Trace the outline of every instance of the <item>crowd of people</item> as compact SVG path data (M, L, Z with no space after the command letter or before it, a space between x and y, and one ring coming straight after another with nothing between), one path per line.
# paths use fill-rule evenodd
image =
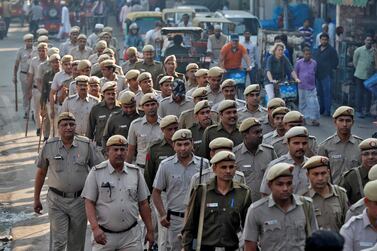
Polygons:
M240 42L237 34L231 34L230 42L221 32L221 27L215 27L215 33L209 36L209 52L218 56L218 65L206 69L193 62L187 65L184 74L177 72L177 60L174 54L167 55L162 62L156 61L154 44L145 41L143 46L126 48L127 61L120 65L119 43L112 35L112 28L96 23L94 32L88 36L81 33L79 27L72 27L69 32L69 38L57 48L50 45L48 31L42 28L36 31L37 37L27 33L23 38L25 45L18 50L13 73L14 83L21 83L23 94L23 104L26 120L33 110L38 135L45 141L37 160L34 195L34 209L37 214L42 212L41 193L46 177L48 186L47 203L50 225L50 250L84 250L87 221L89 221L93 238L91 243L93 250L139 250L157 247L161 250L269 250L341 250L348 251L377 250L377 138L362 139L351 132L357 112L364 112L348 106L339 106L331 113L330 73L337 65L337 52L328 42L329 36L326 32L320 35L320 48L312 54L310 49L303 49L303 58L293 65L285 54L284 37L275 43L267 60L265 88L268 96L266 108L261 105L262 83L252 83L237 94L236 80L223 78L226 71L242 67L243 59L248 72L253 73L255 51L249 39ZM289 74L299 85L300 111L290 111L274 89ZM365 42L355 53L356 76L361 84L375 63L370 56L371 37L367 36ZM320 144L307 128L306 124L319 125L320 113L333 118L335 132ZM320 101L315 97L318 90Z

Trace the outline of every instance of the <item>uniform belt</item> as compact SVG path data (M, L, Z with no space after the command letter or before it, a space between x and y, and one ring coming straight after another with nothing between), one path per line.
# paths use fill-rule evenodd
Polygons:
M82 190L81 190L77 192L68 192L70 193L63 192L55 188L51 187L48 189L50 190L56 194L65 198L76 198L80 197Z
M28 74L28 72L26 71L20 71L20 73L24 74Z
M34 88L38 88L37 85L33 85L32 87Z
M145 165L141 164L135 164L139 167L145 169Z
M179 217L184 218L184 212L177 212L170 210L168 210L167 214L169 215L173 215Z
M122 233L126 232L130 230L137 225L137 221L135 221L131 226L126 229L118 231L113 231L106 228L100 225L99 226L101 229L102 230L105 232L110 233Z

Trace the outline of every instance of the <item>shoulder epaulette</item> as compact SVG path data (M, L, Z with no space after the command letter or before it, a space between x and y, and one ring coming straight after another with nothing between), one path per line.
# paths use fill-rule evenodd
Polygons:
M77 97L77 94L72 94L74 95L69 95L68 97L68 101L69 100L73 99Z
M233 152L239 151L242 147L242 144L244 143L242 143L238 145L233 148Z
M309 138L317 140L315 139L317 138L313 135L309 135Z
M353 168L349 170L348 170L341 175L344 177L346 177L351 173L356 171L357 167Z
M361 140L362 140L364 139L356 135L351 135L355 138Z
M46 142L46 144L47 144L59 141L59 137L51 137L53 138L49 138Z
M141 169L137 166L136 165L125 162L125 165L130 168L138 170L139 170Z
M354 216L349 219L343 226L344 228L348 228L356 221L361 220L363 219L363 215L361 213L360 215Z
M104 161L99 164L93 167L94 170L96 171L104 168L107 167L107 161Z
M265 147L271 150L274 150L274 147L271 145L264 143L262 143L261 146Z
M90 139L84 136L79 135L75 135L75 138L79 141L87 143L90 143Z
M347 192L346 189L340 186L336 185L334 185L334 187L337 191L341 192L339 191L346 193Z
M335 134L333 135L332 135L327 138L322 142L320 143L322 144L334 138Z
M250 207L252 208L256 208L261 206L268 201L269 197L267 196L265 197L264 197L257 201L253 203L252 203Z

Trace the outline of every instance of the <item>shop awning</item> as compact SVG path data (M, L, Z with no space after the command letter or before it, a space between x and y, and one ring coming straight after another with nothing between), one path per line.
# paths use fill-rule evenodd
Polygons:
M328 0L328 3L343 5L353 6L358 7L366 7L368 0Z

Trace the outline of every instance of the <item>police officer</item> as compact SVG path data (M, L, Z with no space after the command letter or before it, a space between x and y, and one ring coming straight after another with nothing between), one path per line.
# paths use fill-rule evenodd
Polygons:
M122 91L130 91L134 93L135 95L142 91L138 83L137 79L140 74L140 71L133 69L127 72L125 76L125 80L127 84L127 87ZM121 91L120 94L122 93Z
M172 94L173 85L174 77L170 76L162 76L164 77L160 78L159 83L161 94L162 99L170 97Z
M100 93L100 80L99 78L95 76L91 76L90 78L89 76L89 83L88 81L89 87L89 94L102 100L102 97Z
M133 69L134 69L136 63L140 61L140 60L138 57L138 52L136 47L130 46L132 47L128 47L126 51L126 54L128 58L128 60L124 62L121 66L124 73L126 73Z
M376 205L377 201L377 181L375 180L367 183L364 188L364 192L365 196L364 201L366 208L363 213L357 216L352 217L346 224L344 224L340 230L340 233L345 239L344 251L359 251L374 246L376 243L376 232L377 224L375 219L377 219L377 209Z
M85 135L87 130L89 117L92 109L98 102L99 104L99 99L92 96L88 94L88 89L89 89L88 85L89 77L82 75L75 78L76 84L77 94L67 97L63 103L61 108L61 112L70 112L74 115L77 120L76 125L76 133L80 135Z
M194 87L186 92L187 97L188 96L192 96L193 92L197 89L203 87L207 87L208 83L208 70L203 68L200 69L196 71L194 75L195 76L196 84L197 84L196 87Z
M211 108L207 100L203 100L198 102L195 106L193 111L194 115L195 122L192 126L188 128L191 132L193 137L194 149L195 154L199 154L201 143L202 145L203 134L205 130L208 126L212 125L213 123L211 119Z
M283 99L279 98L272 98L267 104L267 115L262 119L261 120L262 124L263 134L266 134L274 130L275 128L274 123L273 125L272 113L276 108L281 107L286 107L285 102Z
M260 93L261 90L259 84L254 84L247 86L243 94L245 98L246 104L244 107L239 108L238 112L239 116L239 121L241 122L245 119L251 117L253 117L259 119L263 119L267 114L267 109L261 106L260 103L261 100Z
M237 109L239 109L245 106L245 101L238 99L236 99L236 82L232 79L227 79L223 81L220 87L220 88L225 100L232 100L236 101L237 107ZM217 110L219 103L213 105L212 110L215 112L217 112Z
M208 81L209 85L207 86L208 94L208 99L210 103L211 107L212 106L224 100L224 97L221 91L220 86L222 79L224 71L224 70L219 67L216 66L209 69L207 74L208 78Z
M146 238L152 245L153 241L153 231L150 208L147 200L149 192L143 176L140 170L135 166L125 162L127 144L127 140L122 135L114 135L108 139L106 144L108 159L94 167L90 172L87 179L81 196L85 199L85 205L86 213L92 229L94 242L92 242L92 246L93 250L142 250L142 234L138 224L139 213L146 226L147 232Z
M151 93L147 93L141 98L140 105L145 115L142 117L135 120L131 123L128 135L128 143L129 141L127 156L127 162L131 163L133 160L136 153L136 165L143 169L145 168L146 157L148 148L151 143L155 142L163 137L161 132L160 125L160 119L157 114L157 110L159 105L157 97Z
M308 131L305 127L297 126L290 129L284 136L288 146L288 153L270 162L263 178L260 190L261 194L270 194L269 186L268 185L268 181L266 178L268 171L272 166L278 163L288 163L294 166L294 169L292 170L293 180L293 193L301 195L307 191L308 184L308 179L306 175L306 170L302 168L302 167L308 159L305 155L306 148L308 147Z
M107 59L109 60L105 60L100 63L101 71L103 76L101 79L101 86L102 86L107 82L112 81L116 82L116 90L117 94L126 88L125 84L125 80L124 76L119 75L115 73L115 61L111 60L113 59Z
M100 41L97 41L95 46L93 54L89 56L88 60L93 64L93 65L97 63L99 58L103 53L104 49L108 48L107 47L107 45L106 41L102 40L98 40Z
M213 167L213 172L217 175L205 185L199 186L192 195L190 201L190 206L187 211L186 220L183 230L183 239L182 243L185 250L192 250L196 248L194 241L198 232L198 221L200 214L202 202L202 193L205 193L205 201L206 205L204 211L204 218L202 226L203 230L203 237L201 241L201 250L215 250L216 247L221 247L227 250L236 250L239 245L239 239L236 232L241 231L245 221L247 210L251 203L250 190L246 185L236 182L232 182L237 168L235 161L235 155L229 151L220 151L210 160Z
M66 42L62 43L60 47L60 54L62 58L64 55L68 55L71 50L77 46L78 37L80 32L80 28L76 26L74 27L72 27L70 31L69 38Z
M353 204L363 197L364 197L363 190L365 184L369 181L368 177L368 173L371 168L377 163L377 139L373 138L369 138L362 141L359 146L361 153L361 165L353 168L345 173L343 175L340 181L339 185L345 188L347 191L348 198L351 204Z
M160 79L164 76L170 76L176 79L178 78L185 82L186 82L185 75L176 71L177 67L177 60L175 55L168 55L164 60L164 74L160 74L157 78L158 83Z
M71 49L69 53L69 54L73 56L74 60L79 60L88 59L89 57L92 53L92 48L86 46L87 40L87 38L85 34L80 34L77 38L77 46Z
M290 111L287 107L279 107L275 109L274 109L272 113L272 119L275 129L275 130L263 135L263 143L271 145L276 141L283 138L286 132L286 130L283 123L283 119L285 115Z
M196 121L195 122L194 113L194 108L190 108L189 110L183 111L179 117L179 127L182 128L191 128ZM207 90L205 87L201 87L196 89L195 90L192 94L193 101L195 105L199 102L203 100L207 100L208 98L207 94Z
M102 146L102 142L103 132L105 128L108 119L111 113L116 111L120 111L121 109L116 99L116 83L111 81L106 83L101 87L101 92L103 96L103 100L94 106L93 107L90 112L88 126L86 132L86 136L91 139L95 141L97 146Z
M190 184L191 178L200 168L201 158L198 157L192 154L193 145L191 132L186 129L180 129L174 133L172 138L174 149L176 154L162 161L156 175L153 185L152 199L158 211L161 224L168 229L168 250L181 250L181 240L177 237L181 232L183 225L185 207L183 203L185 196ZM166 190L167 199L166 210L161 198L161 191ZM203 168L208 168L208 161L202 158Z
M250 188L251 192L251 197L253 201L257 201L261 197L259 191L263 176L268 164L273 160L277 158L276 154L273 147L262 143L262 132L261 123L255 118L250 117L244 120L241 124L239 130L243 137L243 143L242 143L234 148L233 151L236 157L236 164L239 170L244 173L246 180L246 185Z
M293 165L285 163L277 163L268 170L266 177L271 194L252 204L249 208L247 215L244 229L245 247L245 251L258 251L257 242L263 251L290 250L297 250L304 251L305 245L305 239L311 235L318 227L313 208L312 201L310 198L299 196L293 193L293 176L292 172L295 167Z
M86 59L82 59L84 60L80 60L76 68L78 76L79 75L83 75L88 77L88 78L90 77L91 65L90 61ZM73 95L77 93L76 82L77 81L72 81L69 86L69 96ZM73 68L74 70L74 67Z
M197 87L197 84L195 74L199 69L199 66L195 63L189 63L186 67L185 71L186 73L186 81L185 85L186 93L193 88Z
M318 155L325 156L329 158L330 162L330 166L332 170L332 175L334 184L338 184L343 173L351 169L351 168L359 166L361 164L360 159L360 151L359 147L358 147L362 140L361 138L351 133L351 130L354 123L354 108L347 106L341 106L335 110L333 116L333 121L336 129L336 133L325 140L319 145Z
M127 137L131 122L140 117L136 109L135 93L127 91L120 94L119 101L122 109L112 112L109 117L106 123L105 127L103 131L102 145L104 146L108 139L113 135L121 135Z
M202 144L200 148L200 156L208 158L209 156L209 150L208 145L214 138L219 137L225 137L231 139L235 145L242 143L242 136L238 129L237 123L238 119L237 111L236 102L232 100L223 100L220 104L218 109L220 117L220 122L211 126L207 127L203 134Z
M47 60L37 66L37 84L40 86L42 86L42 81L46 73L51 70L51 65L49 60ZM55 47L51 47L53 48L49 48L47 52L48 58L49 58L54 54L59 54L59 49Z
M336 185L332 185L330 182L330 170L329 161L327 157L317 155L312 157L304 164L303 168L307 170L307 175L310 182L310 186L308 191L303 195L312 199L316 218L320 229L325 229L338 232L345 221L345 216L348 209L348 201L345 189Z
M52 250L84 250L85 238L87 221L85 211L84 201L80 196L82 190L87 176L91 167L103 161L103 156L99 153L95 151L95 147L91 144L88 138L80 136L75 136L75 119L72 113L64 112L59 115L58 119L59 137L50 138L43 147L36 162L38 168L35 179L34 200L34 211L39 214L43 208L40 199L40 195L46 176L48 177L47 183L49 187L47 196L49 220L50 220L50 246Z
M136 101L137 108L140 109L142 99L145 94L149 93L153 94L158 102L161 100L160 91L155 90L153 87L153 82L151 73L147 72L143 72L137 77L137 81L141 89L141 91L137 93L135 97Z

